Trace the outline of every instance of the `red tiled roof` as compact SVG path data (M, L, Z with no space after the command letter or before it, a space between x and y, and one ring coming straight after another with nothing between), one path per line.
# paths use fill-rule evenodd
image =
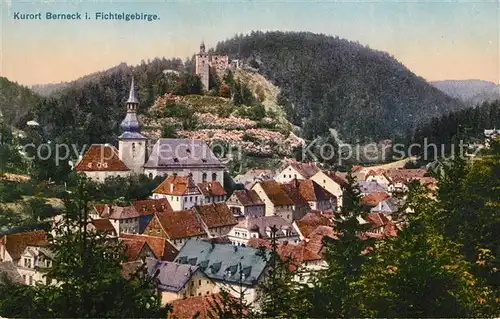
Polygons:
M320 171L320 170L315 163L307 163L295 162L291 162L290 165L291 166L303 177L307 179L311 177Z
M238 223L236 219L225 202L220 203L214 203L202 205L198 205L194 207L194 208L199 215L202 220L209 229L213 228L229 226L233 226Z
M264 205L264 203L260 198L255 190L248 190L244 189L246 190L238 190L234 191L232 196L235 196L238 201L244 206L253 206Z
M190 298L176 300L171 302L172 307L172 311L167 317L167 319L171 319L175 318L182 319L188 319L193 318L198 313L199 315L195 318L202 319L209 319L213 317L210 315L217 315L213 312L212 308L215 303L220 305L222 300L222 295L219 293L215 294L202 296L188 297ZM234 302L238 302L236 298L232 297L229 293L229 298L234 299Z
M335 197L335 196L330 193L324 189L317 183L311 180L297 180L295 181L291 181L292 186L298 184L299 194L304 200L309 202L314 201L328 201Z
M227 195L223 187L219 182L215 181L216 182L206 182L197 184L198 187L201 191L204 196L223 196Z
M22 256L21 255L27 246L44 246L48 245L48 240L46 231L40 230L35 231L27 232L5 235L1 238L1 243L6 246L4 247L14 261L18 259Z
M188 176L169 176L155 189L154 189L152 193L156 193L160 194L169 195L179 196L186 195L197 195L201 194L198 188L194 183L192 179Z
M156 258L161 260L168 261L173 261L178 254L178 250L168 242L165 238L154 236L145 235L127 234L121 234L120 239L140 241L146 242L154 254Z
M361 198L361 203L367 206L375 207L376 206L385 199L390 197L388 193L382 192L376 192L374 193L370 193L366 195Z
M419 179L424 177L427 173L428 172L424 169L406 169L400 168L402 169L390 169L385 172L385 175L392 181L399 180L408 181L414 179Z
M135 261L138 259L141 252L144 248L145 246L149 247L145 241L130 239L120 238L120 239L124 244L125 248L124 253L124 255L127 261Z
M95 228L97 230L103 232L114 232L115 230L109 219L95 219L91 221L91 223Z
M94 210L95 210L98 216L102 216L103 212L106 207L106 205L104 204L95 204L94 206Z
M206 234L201 223L198 219L195 212L192 210L182 210L184 211L164 212L160 213L156 213L154 218L157 218L162 228L170 240L177 239L186 238L205 235Z
M156 199L138 200L133 203L133 205L137 211L141 216L147 215L151 215L157 212L172 211L173 210L167 198L163 198L161 199Z
M299 220L295 221L297 227L302 235L307 238L316 230L318 226L333 226L332 219L332 214L324 213L320 211L309 211L304 217Z
M88 171L127 171L131 170L123 163L123 161L119 158L118 151L114 146L103 144L94 144L90 146L90 147L82 158L75 167L75 170L83 172Z
M389 237L397 236L397 229L393 223L382 213L370 213L366 216L368 221L372 227L371 231L367 232L366 236L374 238Z
M277 206L294 205L294 202L285 191L280 183L274 180L270 180L266 181L259 182L262 188L273 204Z

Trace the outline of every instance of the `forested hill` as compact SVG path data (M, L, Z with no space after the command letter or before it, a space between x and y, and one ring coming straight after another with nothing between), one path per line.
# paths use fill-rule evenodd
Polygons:
M235 37L217 44L215 52L229 54L230 58L240 58L248 63L281 89L279 102L284 106L290 120L303 128L305 137L310 138L326 133L329 128L335 128L346 138L369 138L373 139L390 138L396 135L406 135L418 125L432 118L461 108L460 102L452 98L430 85L422 78L414 74L387 53L373 50L357 43L335 37L302 32L253 32L249 35Z
M20 126L26 119L30 118L30 112L34 106L40 101L40 97L28 88L11 81L4 77L0 77L0 112L3 116L3 120L9 125Z

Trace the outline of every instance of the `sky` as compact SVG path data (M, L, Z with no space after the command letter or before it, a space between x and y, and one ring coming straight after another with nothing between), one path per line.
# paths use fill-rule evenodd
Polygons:
M177 1L159 0L155 1L67 0L0 0L0 75L24 85L71 81L90 73L107 69L122 62L133 65L157 57L179 57L184 59L198 51L202 39L208 48L215 46L217 42L241 33L245 34L255 30L309 31L337 36L361 43L371 48L388 52L414 72L429 81L449 79L479 79L500 83L500 1L377 0L326 1L220 0ZM127 21L94 20L96 12L157 14L159 21ZM90 20L45 20L47 13L89 13ZM16 13L42 13L42 20L15 20Z

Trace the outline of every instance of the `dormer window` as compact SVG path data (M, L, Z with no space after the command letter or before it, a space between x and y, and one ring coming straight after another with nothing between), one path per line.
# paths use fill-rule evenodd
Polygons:
M90 163L92 162L88 163L87 167L88 165L88 168L92 168L92 163Z

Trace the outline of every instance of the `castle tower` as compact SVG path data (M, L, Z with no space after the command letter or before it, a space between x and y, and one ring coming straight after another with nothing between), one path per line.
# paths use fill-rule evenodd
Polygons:
M146 146L147 138L140 133L140 124L136 114L139 103L134 84L134 78L132 78L131 86L130 90L129 97L126 103L127 112L125 117L120 126L123 132L119 137L119 157L134 173L139 174L143 173L143 165L145 164L146 156Z
M201 79L202 84L204 89L207 90L209 89L209 57L207 53L205 51L205 46L203 41L200 46L200 51L196 56L196 73Z

